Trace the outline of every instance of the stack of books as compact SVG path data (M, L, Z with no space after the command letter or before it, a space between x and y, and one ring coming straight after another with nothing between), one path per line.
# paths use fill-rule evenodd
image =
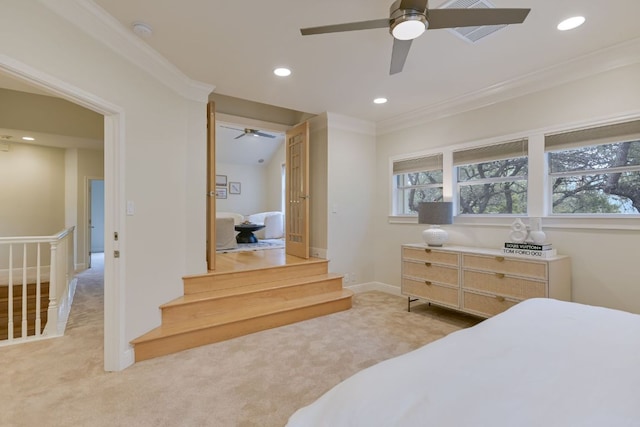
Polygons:
M508 242L504 244L503 253L509 255L515 255L532 257L543 258L555 257L557 254L556 250L552 248L552 244L541 244L543 245L528 243L516 243Z

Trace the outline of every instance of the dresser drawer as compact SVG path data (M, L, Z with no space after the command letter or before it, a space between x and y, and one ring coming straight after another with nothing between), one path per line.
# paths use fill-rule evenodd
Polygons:
M421 262L403 261L403 275L408 276L412 276L429 281L458 286L458 268L435 264L428 262Z
M547 286L546 282L531 280L518 277L508 276L502 273L495 273L464 270L462 284L463 288L481 291L489 293L512 297L520 300L537 297L547 297Z
M498 296L491 296L478 294L471 292L463 291L462 302L462 309L486 317L490 317L500 313L517 304L520 301Z
M422 298L433 302L442 304L457 308L459 307L459 289L440 285L427 281L420 281L408 278L402 278L402 293L405 294Z
M410 259L420 261L426 261L434 263L444 264L458 267L458 254L449 252L443 252L426 248L410 248L404 247L402 254L403 259Z
M475 255L463 254L463 268L510 274L546 280L547 278L547 262L540 262L510 258L506 258L502 256L497 256Z

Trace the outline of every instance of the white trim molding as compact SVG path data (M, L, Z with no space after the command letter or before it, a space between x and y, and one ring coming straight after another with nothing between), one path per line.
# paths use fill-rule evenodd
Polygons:
M355 294L372 291L378 291L398 296L402 296L399 286L390 285L380 282L369 282L347 286L343 287L346 289L352 290Z
M514 78L478 91L468 93L446 101L434 104L384 120L377 122L377 134L382 135L484 107L493 104L551 88L608 71L640 62L640 37L632 40L597 51L565 62Z
M207 102L209 94L214 91L215 86L193 80L188 77L164 57L124 26L120 22L91 0L71 0L67 1L51 0L40 0L44 5L60 16L76 26L130 62L136 65L165 85L187 99L200 102Z

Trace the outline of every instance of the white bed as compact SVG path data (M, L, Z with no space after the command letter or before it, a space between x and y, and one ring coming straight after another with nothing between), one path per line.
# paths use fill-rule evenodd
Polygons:
M337 426L456 426L545 426L640 426L640 315L609 309L547 299L529 299L471 328L459 331L407 354L388 360L366 369L337 385L312 404L297 411L289 420L288 427Z

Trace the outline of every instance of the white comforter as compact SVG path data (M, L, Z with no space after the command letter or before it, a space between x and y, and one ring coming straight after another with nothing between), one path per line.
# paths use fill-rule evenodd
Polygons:
M640 426L640 316L620 311L546 299L530 299L471 328L459 331L407 354L383 362L362 371L334 387L314 403L299 410L290 417L288 427L385 426L511 426L596 426L601 427L624 426Z

